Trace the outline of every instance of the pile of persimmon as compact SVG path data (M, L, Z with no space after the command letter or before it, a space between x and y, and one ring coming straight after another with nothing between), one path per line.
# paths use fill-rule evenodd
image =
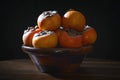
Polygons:
M23 37L22 35L23 44L27 46L31 46L37 48L52 48L59 47L57 46L58 44L60 48L61 47L66 48L79 48L83 46L86 46L94 44L97 38L97 34L96 30L92 27L87 25L86 23L86 19L84 15L79 11L75 10L68 10L67 13L66 11L62 17L57 11L45 11L40 14L37 19L37 25L34 27L28 27L24 32Z

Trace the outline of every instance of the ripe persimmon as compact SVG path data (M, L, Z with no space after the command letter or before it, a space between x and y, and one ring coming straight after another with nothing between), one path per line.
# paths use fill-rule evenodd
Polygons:
M33 47L38 48L52 48L57 46L58 42L58 38L57 34L53 31L49 31L45 30L43 31L42 31L38 33L35 34L32 40L32 43Z
M97 38L97 33L95 29L96 28L91 27L87 25L84 30L82 34L83 36L83 45L89 45L94 44Z
M70 28L74 29L78 31L82 31L83 30L86 23L86 19L84 15L79 11L75 10L70 10L66 12L62 18L62 26L65 28Z
M22 36L22 40L24 45L31 46L32 46L32 39L35 33L37 33L41 31L37 26L33 27L28 27L24 32Z
M60 27L61 23L61 18L60 14L56 11L45 11L39 15L37 20L37 24L40 29L43 30L55 30Z
M66 30L61 31L60 36L59 36L59 43L61 45L61 47L64 47L64 48L79 48L82 47L82 35L79 32L76 33L77 32L72 30L72 32L71 32L71 30L66 31ZM72 33L73 32L73 33Z

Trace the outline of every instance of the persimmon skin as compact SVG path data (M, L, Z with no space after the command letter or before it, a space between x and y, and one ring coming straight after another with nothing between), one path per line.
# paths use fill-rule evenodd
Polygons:
M35 34L35 35L32 40L32 43L33 47L38 48L53 48L57 46L58 42L58 37L56 33L49 34L45 35L47 34L43 35L40 36L39 35L40 33L39 33ZM38 36L35 36L37 35L38 35Z
M62 20L62 26L65 28L70 28L74 29L78 31L82 31L83 30L86 23L86 19L84 15L79 11L75 10L70 10L68 11L63 15Z
M66 31L62 31L59 37L59 45L60 43L61 47L66 48L78 48L82 47L82 35L72 36L69 35Z
M54 14L51 13L54 11L46 11L44 12L38 16L37 23L38 27L42 30L55 30L60 27L61 23L61 17L59 13L57 12ZM48 12L48 16L47 13L46 15L42 15L45 14L45 12ZM51 14L51 15L50 16L50 14Z
M22 40L24 45L29 46L33 46L32 43L32 39L35 33L37 33L41 31L38 27L37 29L31 30L25 33L23 33Z
M88 28L84 31L82 35L83 35L83 45L85 46L94 44L97 38L97 31L94 29L96 28L90 27Z
M61 26L60 28L56 29L55 31L56 35L57 33L58 39L63 29Z

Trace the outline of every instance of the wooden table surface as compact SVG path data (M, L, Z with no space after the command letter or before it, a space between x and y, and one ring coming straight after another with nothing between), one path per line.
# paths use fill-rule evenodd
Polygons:
M73 73L69 74L69 73L62 75L64 74L59 74L56 76L51 75L46 73L43 73L39 72L35 65L34 65L30 59L18 59L14 60L10 60L0 61L0 80L120 80L120 61L100 60L102 59L85 59L80 66L80 70L76 73Z

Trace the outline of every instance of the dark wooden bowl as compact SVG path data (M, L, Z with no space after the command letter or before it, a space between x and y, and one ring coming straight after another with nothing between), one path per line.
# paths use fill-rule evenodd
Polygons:
M84 59L88 52L89 53L91 51L92 47L90 44L90 46L86 46L79 48L35 48L23 45L22 44L22 48L23 52L27 53L35 65L36 65L40 72L51 73L60 73L73 72L77 70L77 68L79 68L81 63Z

